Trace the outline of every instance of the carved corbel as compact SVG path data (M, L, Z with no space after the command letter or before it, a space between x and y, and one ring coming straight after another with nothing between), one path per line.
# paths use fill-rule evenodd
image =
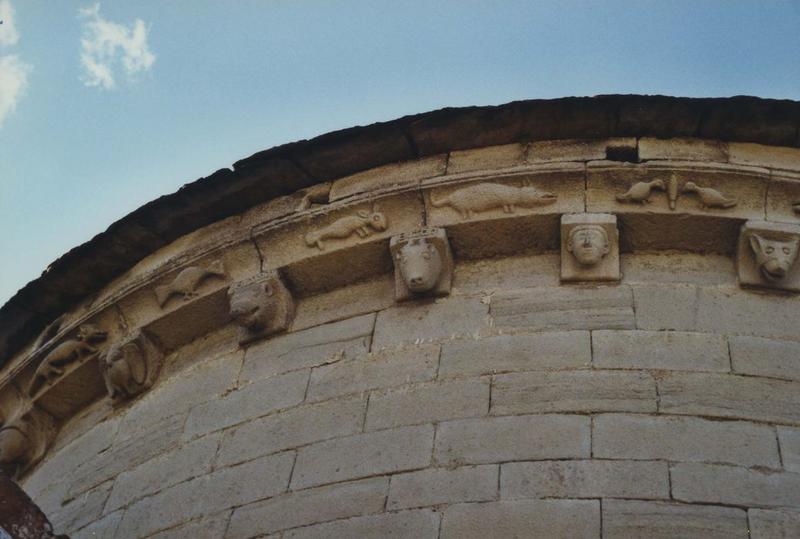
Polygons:
M405 233L392 237L390 241L390 249L395 269L395 283L396 301L402 301L424 296L439 296L449 294L451 288L453 268L452 254L444 228L430 227L409 233Z
M772 288L800 292L800 264L797 259L800 249L800 226L796 225L759 221L749 221L742 226L738 246L737 263L740 285Z
M28 395L34 397L45 385L51 385L64 374L66 367L99 353L97 345L107 340L108 333L96 325L87 323L80 326L75 336L62 342L53 348L44 358L39 365L34 374L28 390Z
M101 372L109 395L114 402L118 403L131 398L141 393L153 385L161 369L163 362L163 354L154 341L141 330L137 330L133 335L121 341L112 344L102 358L100 365Z
M22 473L37 463L44 455L56 433L55 422L50 415L34 407L28 412L10 420L0 427L0 468L13 477L17 477Z
M561 217L561 281L612 281L620 279L619 258L619 238L616 216L611 214L568 214Z
M277 271L260 273L260 274L232 285L228 293L230 308L230 314L234 321L240 328L239 344L245 344L268 335L284 331L288 328L294 314L294 304L292 296Z

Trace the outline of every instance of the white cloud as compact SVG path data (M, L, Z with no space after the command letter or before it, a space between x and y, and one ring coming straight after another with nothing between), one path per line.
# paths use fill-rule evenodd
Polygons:
M139 72L150 70L155 61L155 56L149 49L147 41L148 29L142 19L137 19L129 26L111 22L103 18L99 13L100 3L79 10L79 16L87 19L84 25L81 41L81 63L84 71L82 79L87 86L99 86L106 89L114 88L116 84L114 69L120 64L129 77Z
M0 128L6 117L15 110L17 103L27 86L28 74L32 67L20 61L16 55L7 55L5 56L0 56Z
M14 18L15 12L9 0L0 0L0 21L3 21L0 25L0 46L6 46L15 45L19 39L19 34L16 28Z

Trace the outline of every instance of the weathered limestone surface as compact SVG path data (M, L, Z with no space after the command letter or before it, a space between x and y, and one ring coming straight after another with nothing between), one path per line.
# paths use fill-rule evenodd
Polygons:
M603 537L619 539L671 539L677 537L705 537L717 539L739 538L744 539L748 538L748 527L747 514L740 509L707 505L691 505L670 503L626 500L603 500Z
M166 244L37 337L33 335L0 370L0 462L17 443L7 427L29 398L26 390L45 356L59 343L73 341L81 324L97 324L109 333L97 357L84 353L35 405L57 412L57 435L20 481L61 532L77 537L142 538L439 537L748 537L797 537L800 532L800 296L788 290L743 288L735 260L740 227L748 218L791 228L800 224L800 149L760 146L736 137L692 138L729 122L724 111L672 109L646 121L663 126L679 115L680 134L615 132L642 119L625 108L584 112L610 128L583 140L570 133L576 117L554 110L531 124L515 113L513 136L504 122L449 148L438 133L472 129L476 116L455 128L450 110L421 122L413 119L370 147L399 147L394 159L365 170L322 150L314 157L285 154L321 181L297 173L295 191ZM396 297L390 239L438 224L453 247L453 280L446 297ZM563 213L575 214L570 223L594 224L593 211L619 228L620 281L561 283L563 257L559 227ZM164 357L151 388L112 401L108 394L134 362L106 389L100 371L106 349L142 331ZM250 313L228 294L237 284L276 268L295 307L276 333L241 335ZM173 208L178 218L160 216L154 246L173 239L168 226L190 226L183 209ZM253 197L267 185L278 195L269 167L242 197ZM216 269L225 269L197 280L177 278L185 268ZM0 316L0 350L7 349L6 323ZM633 188L639 181L653 182L649 194ZM469 198L472 187L495 200ZM787 131L796 145L796 124Z
M493 536L498 537L547 537L594 538L599 535L600 525L600 511L599 502L595 500L527 500L523 501L504 501L488 503L459 504L449 507L443 515L441 537L449 539L475 539Z

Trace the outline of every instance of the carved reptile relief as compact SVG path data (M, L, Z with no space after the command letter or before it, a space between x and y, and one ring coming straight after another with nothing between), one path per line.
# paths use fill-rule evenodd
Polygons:
M554 203L557 199L556 194L540 191L527 182L519 187L497 183L481 183L464 187L437 199L431 191L430 200L432 207L441 207L448 206L460 213L463 219L469 219L473 213L479 213L501 208L506 213L514 213L516 207L530 208Z
M357 211L356 215L345 216L318 230L312 231L307 233L304 238L306 244L310 247L316 246L319 250L324 250L324 241L331 239L346 239L355 233L361 238L366 238L374 231L383 231L387 229L388 223L386 216L378 210L377 205L374 205L371 212L364 210Z

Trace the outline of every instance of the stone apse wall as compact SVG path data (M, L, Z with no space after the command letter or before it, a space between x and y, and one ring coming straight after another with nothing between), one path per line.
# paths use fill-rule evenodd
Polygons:
M629 538L634 537L799 537L800 528L800 149L775 143L783 117L735 117L714 138L645 135L664 126L652 118L626 136L602 136L580 121L573 138L484 144L481 134L511 122L500 109L489 109L479 121L463 112L429 152L305 186L293 193L228 208L231 215L200 226L153 248L91 294L39 324L35 336L16 346L2 368L0 458L60 531L76 537L142 538L507 537ZM460 132L473 129L474 148L458 149ZM322 157L335 161L344 149L335 147ZM410 145L431 142L411 131ZM589 112L576 106L573 119Z

